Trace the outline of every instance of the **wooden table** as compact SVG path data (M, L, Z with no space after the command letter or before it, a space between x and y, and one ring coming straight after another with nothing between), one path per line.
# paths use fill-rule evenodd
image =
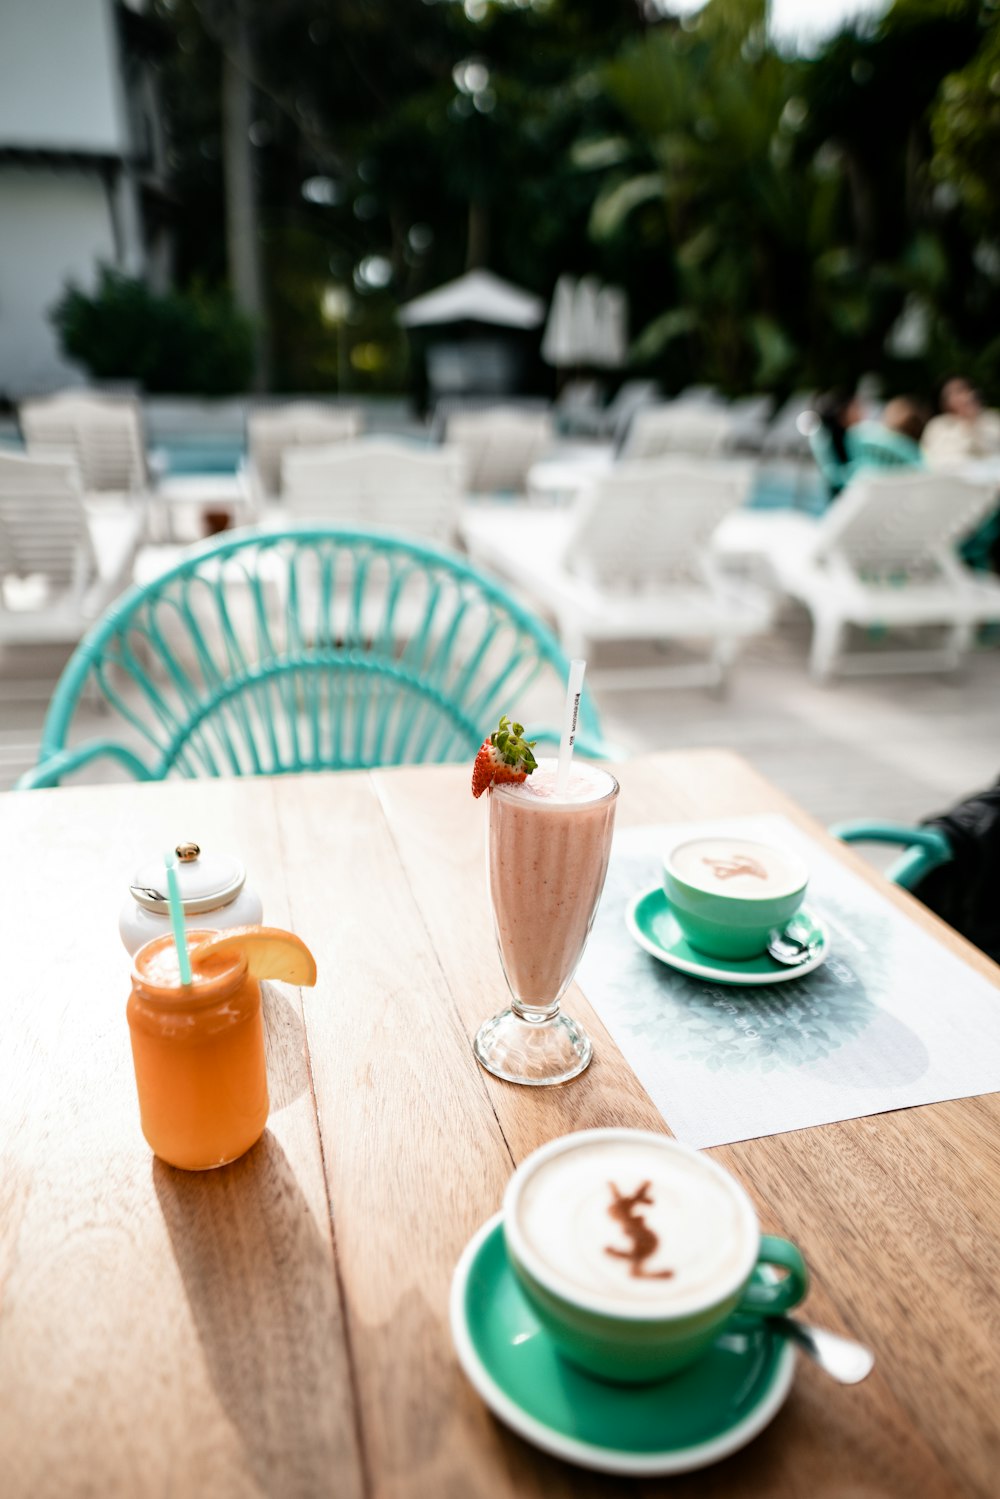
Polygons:
M482 1499L637 1494L822 1499L996 1495L1000 1462L1000 1100L997 1095L811 1129L713 1151L750 1188L766 1226L801 1243L815 1275L807 1312L814 1320L865 1336L879 1353L875 1374L858 1388L840 1389L802 1360L790 1399L771 1427L743 1453L687 1479L637 1484L587 1474L542 1455L497 1424L456 1367L445 1315L451 1270L467 1238L498 1206L513 1164L547 1138L589 1125L664 1125L581 994L569 1000L595 1037L596 1059L585 1077L560 1090L521 1090L486 1077L471 1057L470 1035L503 997L484 888L483 806L472 801L462 767L295 778L45 791L2 798L3 1039L0 1120L0 1491L6 1499L236 1495ZM321 973L317 991L282 991L267 1013L273 1113L263 1141L242 1161L217 1173L190 1176L154 1161L140 1134L124 1010L128 967L115 927L126 880L140 856L187 838L244 853L272 923L289 925L314 947ZM735 756L710 751L642 758L621 768L620 823L777 810L824 834ZM897 903L987 975L998 971L898 892Z

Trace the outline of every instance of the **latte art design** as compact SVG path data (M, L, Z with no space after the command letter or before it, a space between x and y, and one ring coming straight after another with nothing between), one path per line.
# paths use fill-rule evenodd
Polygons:
M561 1149L526 1170L513 1209L518 1235L542 1272L569 1293L595 1298L621 1316L633 1310L681 1315L732 1288L749 1270L755 1251L756 1225L751 1208L736 1185L708 1161L668 1140L640 1133L610 1131L606 1137L569 1136Z
M759 861L743 853L727 859L723 858L703 858L702 863L706 865L719 880L726 880L740 875L744 875L766 881L768 877L767 871Z
M691 840L674 848L667 857L667 871L693 888L729 898L758 900L793 892L805 886L808 875L800 860L782 849L751 840L722 837L708 837Z
M630 1275L635 1278L670 1279L674 1273L672 1269L649 1271L644 1268L646 1262L659 1248L659 1237L634 1210L639 1204L654 1207L650 1181L645 1181L632 1196L623 1196L613 1182L609 1184L613 1200L607 1210L609 1215L620 1224L624 1233L632 1242L628 1250L610 1246L605 1247L605 1254L628 1261L630 1265Z

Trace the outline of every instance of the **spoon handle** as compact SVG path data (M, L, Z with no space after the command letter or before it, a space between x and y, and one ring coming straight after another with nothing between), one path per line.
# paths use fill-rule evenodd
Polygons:
M871 1371L875 1362L874 1353L864 1345L828 1330L809 1325L787 1316L775 1316L767 1319L771 1326L798 1346L835 1380L846 1385L859 1384Z

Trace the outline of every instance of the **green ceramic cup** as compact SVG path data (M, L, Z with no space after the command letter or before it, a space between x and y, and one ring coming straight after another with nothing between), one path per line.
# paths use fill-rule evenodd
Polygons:
M686 839L665 855L663 885L672 913L690 945L709 956L738 960L757 956L766 950L770 931L786 926L803 902L808 881L808 869L796 855L752 840L733 839L734 847L756 853L759 859L779 860L785 877L773 894L758 894L746 888L749 882L743 879L739 893L701 887L689 869L682 877L676 866L677 856L699 844L718 844L723 839Z
M668 1137L641 1130L602 1129L583 1131L556 1139L526 1158L509 1182L503 1205L505 1242L510 1263L523 1290L559 1353L590 1374L615 1383L642 1384L667 1377L698 1359L711 1346L726 1320L735 1312L763 1316L788 1312L805 1297L810 1278L799 1248L785 1239L761 1235L753 1204L740 1184L711 1158ZM730 1271L694 1304L687 1297L681 1313L640 1301L626 1312L595 1294L586 1293L558 1273L539 1255L522 1230L518 1211L523 1191L538 1168L558 1154L606 1140L653 1142L676 1162L680 1157L722 1183L736 1210L737 1241ZM755 1271L772 1266L787 1272L782 1279Z

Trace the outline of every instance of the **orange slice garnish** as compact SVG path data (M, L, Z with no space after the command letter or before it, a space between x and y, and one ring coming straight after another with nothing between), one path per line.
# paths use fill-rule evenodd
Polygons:
M193 947L191 954L193 960L232 956L244 954L247 960L248 974L253 978L274 980L305 987L315 986L318 969L312 953L299 937L283 929L258 925L250 925L220 931Z

